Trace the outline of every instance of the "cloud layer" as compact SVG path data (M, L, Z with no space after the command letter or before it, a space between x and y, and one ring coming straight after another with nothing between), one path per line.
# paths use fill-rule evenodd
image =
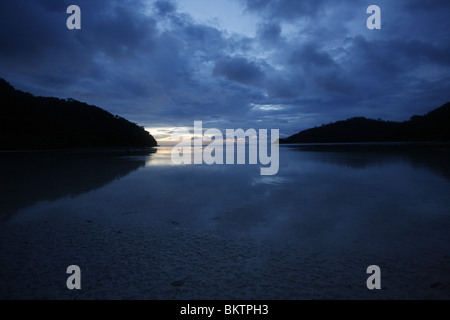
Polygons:
M102 1L80 0L25 0L0 2L0 75L19 88L36 94L75 98L99 106L145 126L159 127L191 126L195 120L202 120L205 127L232 128L278 128L286 136L308 127L352 116L358 116L402 120L415 113L423 113L450 100L450 23L446 14L450 11L450 2L440 0L423 1L400 0L396 1L316 0L295 1L281 0L217 0L217 11L223 11L232 3L240 8L236 19L247 19L256 32L241 34L228 30L226 25L202 22L181 10L179 1L114 0ZM66 8L73 3L81 7L82 14L82 30L71 31L66 28ZM366 8L372 3L382 8L382 30L366 29Z

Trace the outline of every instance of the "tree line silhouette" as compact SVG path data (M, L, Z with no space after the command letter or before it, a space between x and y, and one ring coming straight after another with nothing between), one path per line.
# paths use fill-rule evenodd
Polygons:
M152 147L157 145L156 139L143 128L121 117L112 114L98 107L86 104L73 99L61 99L50 97L39 97L14 89L5 79L0 79L0 150L46 149L87 148L103 148L122 147L131 148Z
M409 121L399 122L368 119L364 117L357 117L322 125L322 126L305 130L284 139L280 139L280 143L284 144L297 143L338 143L361 142L423 142L450 141L450 103L447 103L442 106L422 116L414 115Z

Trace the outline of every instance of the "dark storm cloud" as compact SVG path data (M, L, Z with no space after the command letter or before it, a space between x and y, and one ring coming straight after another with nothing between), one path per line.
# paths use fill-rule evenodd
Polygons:
M283 134L290 134L307 127L352 116L364 116L397 120L407 119L412 113L423 113L449 100L448 85L450 81L450 21L447 16L450 11L450 2L438 0L425 1L407 0L390 1L342 0L240 0L242 11L256 19L254 35L230 32L213 24L202 23L182 11L175 0L146 1L142 0L24 0L0 2L0 75L19 88L38 94L74 98L95 104L147 126L189 126L197 119L218 127L280 128ZM66 27L66 8L73 4L80 5L82 12L82 31L69 31ZM377 3L382 9L382 30L369 31L366 27L366 7ZM228 2L217 1L217 11L222 11Z
M176 9L176 7L174 3L171 1L159 0L154 3L155 8L157 9L158 13L164 16L168 14L174 13Z
M341 94L339 95L350 96L355 93L356 88L353 83L343 79L341 75L337 73L329 73L323 76L316 76L314 79L314 84L319 88L328 93Z
M406 1L405 6L408 8L412 10L430 10L434 11L437 10L448 9L449 4L447 0L430 0L426 1L418 0L411 0L407 2Z
M257 64L246 59L242 57L238 57L236 58L224 58L217 61L215 67L213 71L213 76L222 76L232 81L238 82L243 84L256 85L261 84L264 79L264 74Z
M12 81L29 83L28 88L43 94L58 95L64 97L69 94L77 98L107 106L115 112L133 114L133 106L137 107L147 103L139 98L144 98L167 95L171 89L184 85L185 80L190 78L191 56L186 55L180 41L183 36L194 39L196 36L189 33L196 27L188 23L190 29L177 34L157 29L157 18L143 13L145 11L141 1L42 1L27 1L27 5L17 2L2 2L1 19L2 43L8 43L0 48L2 75ZM64 24L68 16L65 11L69 4L78 4L82 10L82 30L74 32L68 31ZM157 3L159 10L172 11L167 4L161 1ZM209 39L203 39L202 47Z
M113 6L109 8L97 2L91 5L91 1L77 1L81 8L88 3L91 10L83 10L82 27L90 31L77 33L71 32L64 28L67 15L63 14L69 3L68 1L58 1L42 0L24 2L14 1L2 2L2 6L0 22L2 31L1 40L8 45L1 45L0 54L4 63L2 67L7 70L13 67L22 71L29 76L45 76L52 77L57 81L61 78L72 77L81 81L80 76L103 77L109 72L102 62L109 58L116 60L122 58L131 59L134 53L142 49L151 49L155 25L153 21L138 14L133 14L123 6Z
M284 18L288 19L292 19L301 15L312 15L316 13L326 1L320 0L293 1L291 0L277 0L273 1L267 0L244 0L249 10L260 12L264 13L272 17Z
M335 64L333 60L328 53L319 51L311 44L306 44L293 52L289 60L289 62L296 65L300 65L305 67L309 66L313 66L328 67Z
M280 25L277 23L270 22L272 23L266 23L259 26L258 32L258 36L264 41L276 41L280 39L282 29Z
M302 93L305 87L305 80L298 76L284 77L280 76L276 77L276 75L267 81L267 92L270 97L277 99L290 98L295 98Z
M285 0L241 0L245 5L248 11L263 15L265 17L271 19L293 21L297 19L306 17L309 18L314 18L325 10L343 6L357 6L361 4L361 0ZM374 3L372 1L364 7L366 7Z

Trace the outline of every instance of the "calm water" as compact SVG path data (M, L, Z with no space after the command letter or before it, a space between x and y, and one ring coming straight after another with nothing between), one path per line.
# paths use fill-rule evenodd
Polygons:
M239 298L297 299L308 298L450 298L450 152L448 147L436 146L412 147L399 145L371 146L280 146L280 172L274 176L259 176L259 166L241 165L172 165L169 148L159 147L149 155L120 155L40 153L1 154L0 230L2 237L0 251L0 298L142 298L146 299ZM81 264L85 286L79 296L65 288L65 267L71 264ZM371 264L381 265L383 286L380 292L371 292L365 287L366 269ZM181 287L170 285L179 278L187 281Z

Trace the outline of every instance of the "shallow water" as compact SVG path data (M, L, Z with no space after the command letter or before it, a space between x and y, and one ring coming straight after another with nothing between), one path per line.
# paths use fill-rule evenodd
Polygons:
M169 148L161 147L149 155L46 153L0 154L2 182L0 200L0 299L59 298L154 299L298 299L347 298L450 299L450 154L448 146L363 145L341 146L280 146L280 172L274 176L260 176L259 165L172 165ZM66 287L66 267L72 264L79 265L82 271L82 291L69 291ZM367 266L379 265L382 271L382 290L372 292L366 288ZM182 279L181 286L171 285Z

